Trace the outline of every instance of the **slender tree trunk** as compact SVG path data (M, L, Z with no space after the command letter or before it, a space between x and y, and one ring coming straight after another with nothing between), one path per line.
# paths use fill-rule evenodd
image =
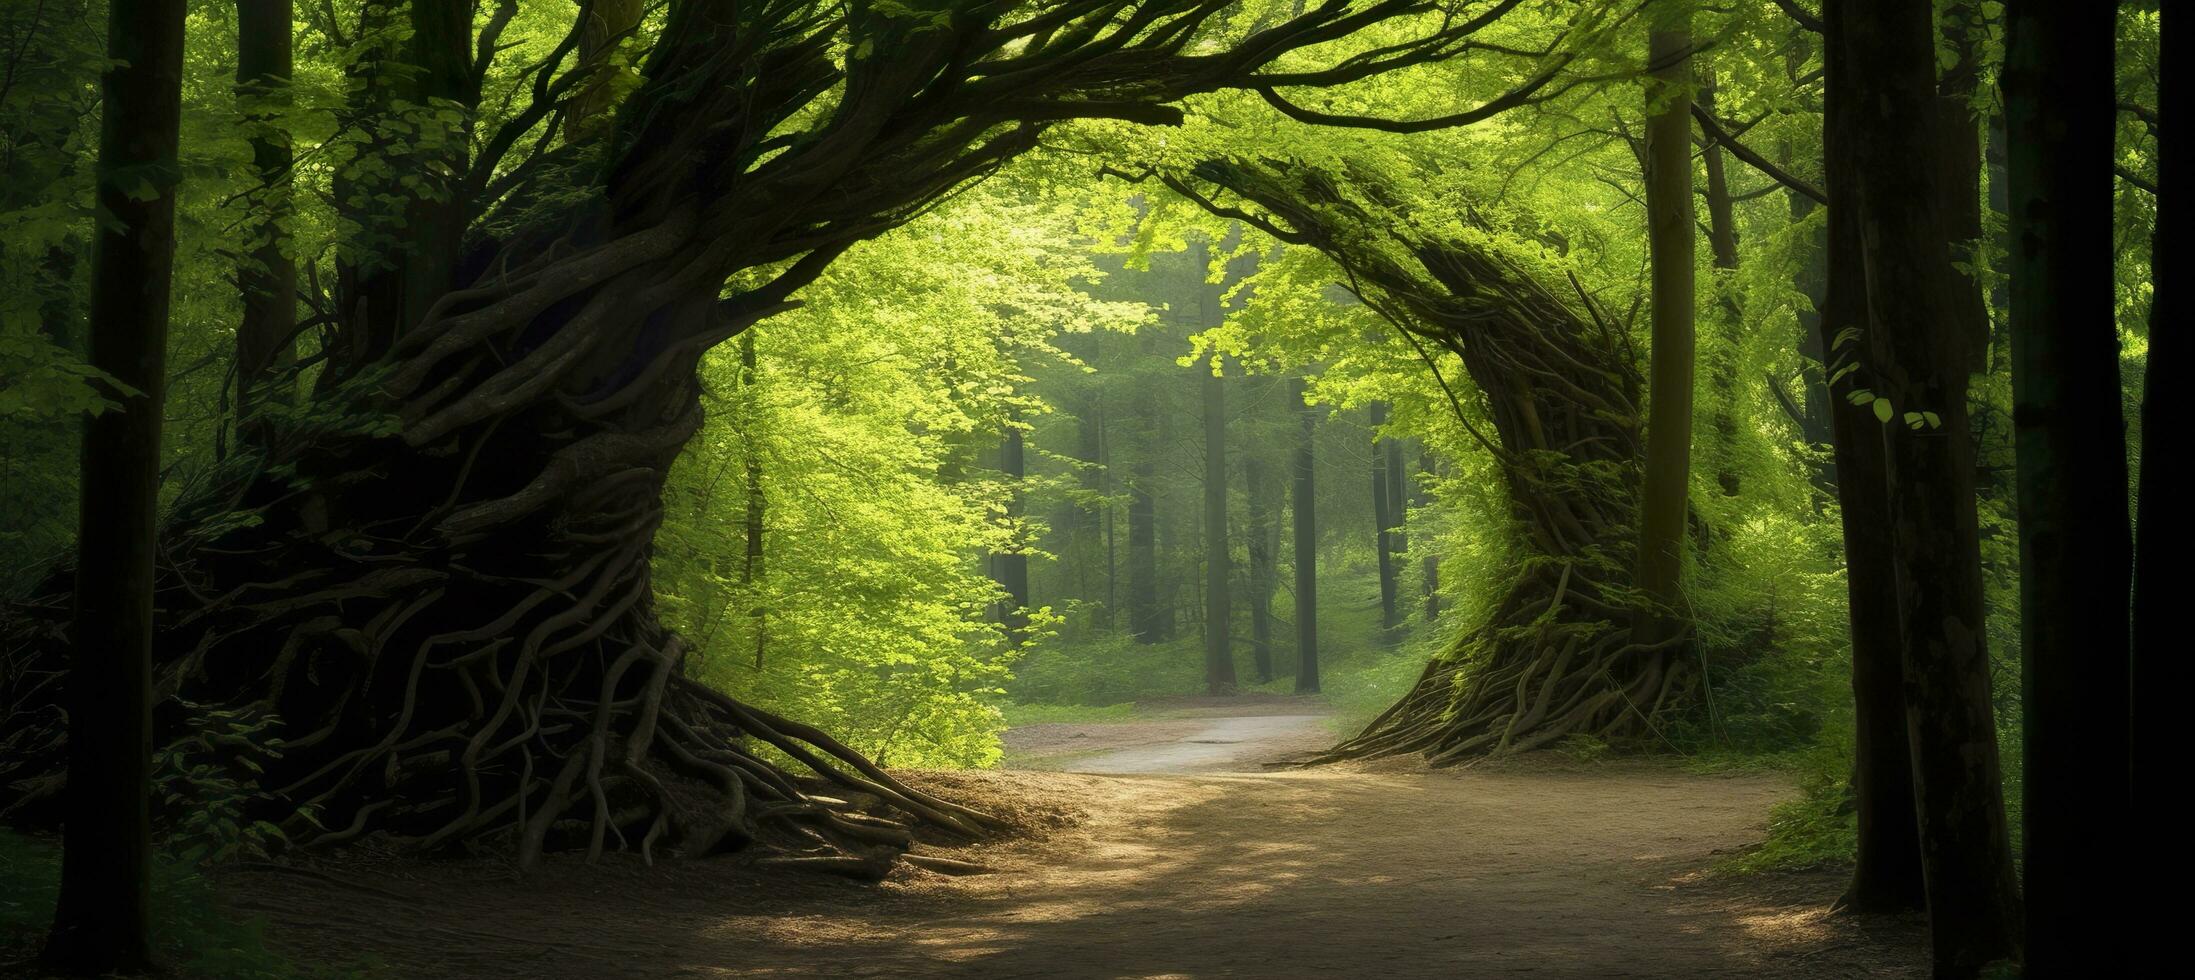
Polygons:
M1294 609L1297 657L1295 691L1300 694L1320 692L1317 609L1316 451L1317 410L1307 402L1306 383L1299 377L1290 386L1300 421L1299 437L1293 456L1292 519L1293 523Z
M762 463L757 446L750 435L745 462L744 559L741 572L741 584L748 589L748 599L753 605L749 613L754 633L754 669L758 671L764 667L767 644L767 610L757 592L757 582L763 573L766 508ZM758 379L758 363L755 331L751 329L741 333L738 341L741 367L741 385L747 391L746 409L751 413L757 410L754 387Z
M1375 520L1375 540L1381 610L1381 642L1392 643L1398 639L1399 615L1398 572L1391 531L1397 523L1393 511L1393 496L1390 489L1390 474L1384 440L1379 434L1387 419L1388 407L1385 402L1375 401L1368 405L1368 423L1374 439L1370 460L1372 501Z
M1822 302L1814 326L1829 378L1827 406L1832 433L1835 482L1845 550L1855 723L1855 753L1852 783L1858 837L1853 877L1838 906L1859 913L1890 913L1924 909L1926 904L1905 702L1897 571L1892 549L1884 427L1854 396L1877 384L1864 351L1871 331L1859 199L1858 157L1846 144L1865 135L1856 105L1833 88L1825 101L1824 163L1832 200L1827 217ZM1825 66L1831 79L1849 75L1846 47L1832 42L1825 47Z
M1968 435L1967 378L1974 354L1958 293L1965 283L1952 266L1942 178L1931 158L1941 149L1942 114L1935 95L1935 32L1930 9L1896 0L1842 0L1829 8L1829 43L1846 48L1828 82L1831 98L1850 99L1837 152L1854 155L1856 181L1836 193L1856 201L1868 286L1867 356L1877 376L1876 401L1886 410L1888 513L1898 584L1905 694L1936 974L1944 978L1975 977L1986 964L2016 956L2017 897L2003 807L1986 649L1972 446Z
M1077 448L1076 486L1082 491L1082 500L1069 500L1059 526L1067 530L1069 558L1076 566L1076 591L1082 595L1091 595L1094 586L1091 580L1094 552L1102 532L1101 514L1096 503L1103 498L1102 478L1103 426L1102 389L1093 385L1083 399L1076 420ZM1084 357L1085 363L1094 365L1095 357Z
M1226 381L1214 363L1202 381L1204 434L1203 539L1205 555L1205 617L1206 685L1209 695L1233 694L1237 683L1231 648L1230 556L1227 529L1228 517L1226 447Z
M1794 288L1807 300L1796 309L1800 331L1798 350L1801 356L1801 395L1796 416L1802 438L1808 446L1827 457L1812 467L1813 484L1826 497L1834 499L1838 492L1838 472L1833 405L1826 379L1831 355L1827 342L1829 335L1822 330L1823 317L1828 305L1828 237L1823 230L1815 230L1804 257L1794 271ZM1819 207L1812 199L1793 191L1788 194L1791 218L1796 222L1804 220Z
M1655 68L1649 88L1645 168L1652 278L1650 396L1635 585L1655 607L1638 624L1639 639L1652 643L1680 633L1682 552L1687 519L1693 395L1695 280L1695 220L1693 216L1690 107L1684 84L1690 75L1688 50L1691 44L1688 15L1673 14L1665 4L1657 10L1649 41L1649 60Z
M1437 619L1441 609L1439 563L1438 550L1429 543L1421 560L1423 596L1423 614L1425 621L1429 623ZM1434 472L1435 459L1429 450L1421 450L1419 466L1421 472L1429 475ZM1417 486L1416 503L1422 507L1431 505L1431 495L1422 481Z
M2025 976L2035 978L2115 975L2125 968L2123 944L2098 939L2123 932L2127 909L2112 900L2130 826L2128 617L2132 555L2118 335L2114 322L2113 115L2115 4L2077 5L2015 0L2007 4L2007 44L2003 88L2009 142L2011 332L2019 519L2024 741Z
M1012 551L993 555L996 581L1008 595L998 612L998 621L1004 628L1009 645L1018 648L1025 642L1029 620L1027 612L1031 597L1027 555L1018 529L1025 515L1023 487L1026 475L1023 431L1017 421L1009 424L1001 445L1001 470L1012 486L1006 518L1018 530Z
M1959 330L1969 351L1968 369L1973 372L1988 371L1991 324L1988 303L1977 277L1959 268L1979 269L1978 249L1984 233L1981 208L1983 155L1982 129L1976 117L1974 103L1980 81L1981 61L1978 38L1986 33L1978 0L1949 0L1941 15L1944 39L1953 60L1938 76L1938 149L1931 155L1938 168L1945 232L1950 242L1956 279L1952 297Z
M1736 468L1740 411L1738 369L1742 359L1745 324L1736 293L1735 275L1739 267L1738 236L1735 224L1735 210L1721 143L1710 141L1702 151L1711 261L1715 271L1713 289L1718 301L1722 341L1711 362L1711 378L1715 399L1713 422L1715 436L1714 461L1716 482L1725 496L1738 496L1743 481ZM1713 71L1703 69L1698 97L1701 108L1713 116L1715 87Z
M1271 493L1273 489L1268 478L1266 459L1254 452L1244 455L1243 466L1249 512L1247 527L1247 548L1252 651L1257 680L1261 684L1273 680L1273 666L1270 603L1275 581L1275 572Z
M1150 437L1150 407L1144 407L1145 437L1132 470L1128 510L1128 617L1130 633L1141 643L1159 643L1167 637L1158 600L1156 534L1157 519L1155 500L1156 467L1153 458L1155 440Z
M154 562L176 191L185 8L184 0L109 0L108 51L111 66L103 76L97 202L103 216L93 246L89 363L131 390L114 393L119 407L90 419L83 432L79 534L68 678L68 782L59 899L45 957L50 967L76 976L138 971L149 965L150 791Z
M243 309L236 336L235 385L240 438L251 438L255 388L268 380L271 372L292 356L297 292L295 267L285 248L288 236L282 225L290 215L292 149L279 117L289 102L293 64L293 0L240 0L237 13L238 44L237 85L245 130L250 134L254 178L263 186L242 234L255 245L237 269Z

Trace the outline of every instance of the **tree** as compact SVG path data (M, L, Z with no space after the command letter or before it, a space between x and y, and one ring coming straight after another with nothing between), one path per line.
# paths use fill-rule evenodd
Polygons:
M2104 879L2121 859L2130 810L2128 703L2130 627L2125 615L2133 565L2117 329L2112 319L2114 242L2111 161L2115 119L2098 108L2114 103L2115 4L2080 7L2016 1L2006 5L2006 61L2002 80L2008 140L2012 368L2019 518L2024 786L2025 975L2039 978L2117 973L2125 969L2123 946L2096 939L2121 928L2122 916Z
M2016 891L2004 815L1983 624L1983 597L1966 395L1972 338L1959 316L1961 279L1952 265L1942 181L1933 164L1943 118L1935 94L1935 30L1929 9L1890 0L1841 0L1825 9L1826 41L1836 51L1826 86L1831 109L1833 152L1850 157L1851 185L1836 192L1853 201L1866 261L1865 355L1877 385L1868 403L1887 431L1886 497L1900 614L1900 642L1914 790L1937 976L1966 977L2015 954Z
M1822 305L1815 326L1820 349L1828 353L1826 372L1835 479L1844 548L1855 721L1852 787L1857 837L1853 876L1839 906L1856 912L1885 913L1924 909L1927 905L1904 690L1903 631L1890 525L1885 430L1864 399L1873 392L1863 350L1871 330L1857 155L1845 144L1864 135L1864 122L1851 98L1825 99L1823 139L1827 184L1838 195L1828 206ZM1824 68L1831 78L1849 76L1851 51L1842 44L1824 45Z
M2131 704L2136 833L2160 833L2167 824L2165 799L2173 713L2169 703L2179 679L2185 677L2172 623L2175 599L2169 584L2175 542L2189 540L2189 511L2167 496L2173 487L2186 486L2187 457L2178 451L2146 451L2180 416L2171 408L2170 381L2188 369L2189 275L2188 205L2195 197L2187 192L2188 129L2184 126L2157 133L2159 189L2177 188L2177 193L2159 195L2151 258L2152 304L2149 313L2149 346L2140 414L2145 449L2140 464L2133 598ZM2195 56L2195 23L2181 6L2181 14L2162 15L2158 110L2195 116L2189 83ZM2133 962L2143 968L2167 962L2175 944L2161 921L2154 920L2138 941Z
M1308 402L1306 382L1300 377L1293 380L1289 389L1299 420L1299 434L1292 458L1292 557L1294 577L1294 610L1297 656L1295 691L1298 695L1320 692L1317 610L1316 454L1317 410Z
M1203 531L1205 578L1205 676L1207 693L1216 696L1235 693L1236 676L1231 647L1231 566L1228 539L1226 432L1227 413L1226 384L1219 357L1215 354L1201 381L1204 432Z
M111 0L98 165L98 205L105 216L93 243L90 363L113 379L118 407L90 419L84 430L74 605L69 631L67 796L60 895L44 960L51 967L80 976L136 971L149 967L150 822L156 526L172 266L186 4L181 0Z
M516 5L498 5L475 24L468 4L363 4L376 44L353 64L350 150L372 165L345 167L333 189L348 235L310 401L257 452L241 453L178 501L165 539L160 669L192 702L261 709L300 729L266 779L284 801L267 814L310 843L384 832L423 849L500 833L528 866L551 848L713 851L822 835L867 868L882 869L907 842L905 829L845 817L842 797L810 793L756 753L768 744L825 779L944 829L980 834L990 820L905 786L821 731L749 706L684 675L685 642L658 621L648 565L668 466L702 422L694 369L709 349L792 304L848 247L900 225L1035 145L1049 126L1070 118L1178 123L1180 98L1221 89L1342 84L1441 56L1500 15L1444 22L1408 0L1332 0L1249 35L1228 25L1224 5L1065 3L1045 7L675 0L663 10L635 86L603 139L558 140L574 94L597 73L574 64L585 23L523 68L509 110L482 106L481 90ZM1290 55L1386 22L1400 33L1377 57L1324 63ZM49 790L58 759L11 760L11 800ZM34 652L41 622L10 623L7 648ZM694 783L710 803L690 805L664 779ZM332 832L308 835L307 808L317 810ZM259 650L293 650L270 670Z
M1007 597L1000 605L998 620L1005 630L1010 644L1018 647L1025 642L1029 619L1027 611L1031 598L1028 561L1025 543L1017 540L1010 551L993 554L994 576ZM1015 526L1017 539L1026 532L1022 527L1025 508L1023 499L1026 474L1023 427L1019 420L1010 420L1000 448L1001 470L1011 485L1006 520Z
M1648 57L1651 74L1643 159L1651 257L1651 357L1647 427L1635 583L1653 606L1642 613L1639 631L1644 639L1657 642L1682 632L1678 616L1690 469L1695 333L1695 223L1693 201L1689 80L1691 40L1688 18L1669 3L1654 8Z
M1384 402L1374 401L1367 408L1367 424L1373 435L1370 457L1371 485L1381 612L1381 640L1391 644L1399 639L1399 575L1392 530L1397 523L1393 509L1394 495L1390 488L1391 469L1388 463L1385 440L1380 434L1387 421L1388 406Z
M1273 680L1273 660L1271 599L1276 583L1275 543L1273 523L1274 497L1278 489L1269 478L1267 461L1259 452L1244 455L1243 469L1248 511L1246 542L1253 661L1258 684Z
M1682 637L1648 640L1610 622L1633 611L1621 595L1636 549L1637 480L1644 447L1638 430L1639 380L1634 360L1601 311L1581 290L1574 306L1543 279L1551 273L1485 235L1428 233L1380 170L1352 160L1337 174L1301 162L1270 159L1207 161L1166 183L1208 211L1250 223L1282 242L1315 249L1332 260L1356 297L1405 334L1453 400L1433 352L1458 358L1484 399L1489 435L1457 399L1450 402L1460 425L1496 459L1521 536L1513 562L1520 570L1487 621L1463 632L1404 696L1327 759L1421 753L1435 764L1543 747L1573 733L1616 738L1649 738L1659 713L1686 700L1698 680L1672 652Z
M1130 471L1128 516L1128 630L1138 643L1153 644L1170 638L1172 622L1159 603L1157 532L1157 469L1155 460L1158 442L1155 409L1150 400L1142 400L1137 410L1139 434L1136 457Z
M239 264L238 277L244 311L236 330L235 381L237 417L247 420L254 411L255 387L267 383L293 347L297 300L296 269L285 247L288 236L283 226L291 213L293 153L279 117L290 101L289 88L293 69L292 0L244 0L238 4L237 89L250 141L254 173L264 189L244 234L255 245ZM260 428L248 423L241 429L246 435Z

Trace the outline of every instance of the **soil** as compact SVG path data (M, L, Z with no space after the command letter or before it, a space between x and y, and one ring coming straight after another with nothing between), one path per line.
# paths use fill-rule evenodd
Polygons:
M927 787L1005 814L1024 829L1017 837L970 847L921 849L980 863L991 873L954 877L904 866L879 885L745 868L740 858L661 862L556 860L522 879L499 863L343 863L310 869L244 868L225 874L222 888L240 910L266 917L275 942L303 960L339 963L375 959L401 977L1092 977L1531 977L1924 977L1927 963L1920 922L1831 916L1827 908L1843 884L1839 870L1737 877L1710 872L1725 856L1762 837L1768 807L1792 791L1781 777L1688 774L1663 763L1548 760L1436 772L1404 764L1268 770L1261 763L1315 746L1333 734L1298 703L1229 712L1225 705L1181 705L1154 719L1090 725L1046 725L1008 734L1022 765L1085 770L926 774Z

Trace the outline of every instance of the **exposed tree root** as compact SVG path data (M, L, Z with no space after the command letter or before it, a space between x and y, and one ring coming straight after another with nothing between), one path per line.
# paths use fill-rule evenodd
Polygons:
M1466 633L1428 666L1412 690L1358 735L1320 757L1321 761L1418 753L1437 765L1545 747L1574 734L1620 742L1660 738L1659 717L1690 702L1699 675L1680 654L1690 634L1655 643L1635 642L1631 628L1643 600L1628 584L1641 453L1638 368L1629 344L1571 279L1575 302L1548 286L1544 273L1505 253L1493 238L1422 234L1449 219L1418 221L1377 173L1330 174L1295 162L1262 159L1210 161L1165 182L1216 214L1244 220L1288 242L1316 248L1339 264L1353 293L1400 330L1447 389L1435 352L1456 354L1473 383L1471 392L1446 389L1457 419L1500 464L1518 531L1519 574L1486 623Z

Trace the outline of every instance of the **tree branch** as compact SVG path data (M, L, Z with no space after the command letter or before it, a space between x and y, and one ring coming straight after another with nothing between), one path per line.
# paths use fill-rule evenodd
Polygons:
M1779 183L1825 206L1830 203L1829 197L1819 188L1784 171L1731 137L1709 112L1695 104L1692 108L1693 115L1710 139L1730 150L1733 155Z

